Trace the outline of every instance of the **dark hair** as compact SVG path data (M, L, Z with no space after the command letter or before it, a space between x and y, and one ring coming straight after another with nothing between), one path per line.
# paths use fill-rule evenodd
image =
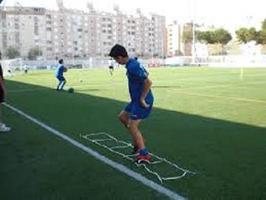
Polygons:
M119 56L126 57L128 57L128 54L125 48L125 47L122 46L118 44L117 44L113 46L109 54L109 56L115 58Z
M59 63L62 64L63 63L63 59L59 59Z

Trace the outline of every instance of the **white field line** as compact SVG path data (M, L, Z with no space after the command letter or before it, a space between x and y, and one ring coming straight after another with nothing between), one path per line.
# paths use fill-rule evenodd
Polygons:
M225 88L231 87L234 86L232 87L243 88L250 88L246 85L254 85L266 83L266 81L255 81L253 82L241 84L234 84L236 83L232 84L233 83L225 84L215 84L211 85L213 84L203 86L199 86L193 87L195 86L190 87L180 88L172 88L170 87L175 87L175 85L172 85L170 84L168 89L171 90L179 90L177 91L187 90L204 89L208 89ZM167 81L156 81L154 87L155 87L154 90L155 88L156 90L156 86L159 87L160 87L160 85L155 85L157 84L156 83L161 82L166 82L167 84Z
M212 95L202 94L190 92L185 92L176 90L174 89L170 89L176 92L176 93L185 94L183 95L197 96L202 97L215 98L219 98L227 100L241 101L244 102L259 103L266 104L266 101L263 100L253 99L246 98L234 97L217 95Z
M113 161L97 152L90 148L71 138L57 130L49 126L33 117L14 107L9 104L5 103L4 104L5 106L24 117L52 133L53 134L69 143L86 152L95 158L114 168L123 173L143 184L152 189L170 198L170 199L179 200L184 200L186 199L175 192L170 190L163 186L158 184L157 183L130 169L123 165Z

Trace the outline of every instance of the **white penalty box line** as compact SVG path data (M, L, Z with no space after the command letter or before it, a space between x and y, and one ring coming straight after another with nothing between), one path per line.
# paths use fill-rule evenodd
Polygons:
M97 133L92 133L83 135L79 135L84 139L87 140L97 145L106 149L111 152L120 156L125 159L133 162L135 163L137 167L143 167L148 173L154 175L162 184L164 180L165 181L181 179L187 175L192 175L196 174L196 173L187 169L183 168L172 162L166 159L152 153L150 153L152 156L152 160L155 160L147 164L139 164L136 162L134 162L136 154L128 153L129 152L133 152L133 145L124 141L118 139L108 133L104 132L99 132ZM173 174L172 176L166 175L164 175L164 173L158 169L154 169L156 164L156 166L163 165L161 164L166 164L169 169L170 167L171 174ZM128 152L123 152L123 151L127 151Z

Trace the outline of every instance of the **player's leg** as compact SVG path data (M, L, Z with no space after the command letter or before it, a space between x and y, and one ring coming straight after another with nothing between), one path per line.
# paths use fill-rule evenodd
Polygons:
M129 120L128 127L133 139L133 140L138 148L139 150L145 148L144 141L144 140L140 131L138 127L140 122L141 122L140 118L139 120Z
M122 110L119 114L118 117L121 123L129 130L129 120L130 116L131 104L128 104L125 109L126 110ZM134 148L133 147L133 152L132 152L133 154L137 153L138 149L137 143L136 142L132 136L132 141Z
M1 104L5 101L3 100L4 98L3 93L1 90L0 99L0 132L7 132L11 130L11 128L5 125L2 120L3 119L2 116L2 111L3 105Z
M59 89L61 82L60 80L56 88L56 90L60 90Z
M109 70L111 77L113 73L112 66L109 66Z
M114 67L112 65L111 71L112 76L113 75Z
M139 163L144 162L148 162L149 163L151 159L151 156L148 151L146 147L145 148L145 143L144 138L140 130L139 129L139 125L142 119L146 119L149 115L151 111L153 102L151 101L149 101L150 106L149 108L145 108L143 107L138 103L133 103L130 115L129 126L130 132L132 135L134 141L138 148L138 153L136 159L137 162Z
M58 83L57 87L56 88L56 89L58 92L61 84L61 77L57 76L56 78L57 78L59 82Z
M64 77L60 77L60 81L59 90L63 90L63 88L66 83L66 81Z
M59 90L63 90L63 88L66 83L66 81L64 80L62 81L61 82Z
M140 130L139 129L139 125L141 121L141 119L134 120L130 119L129 122L129 130L132 136L133 140L135 143L138 149L137 153L138 153L136 157L136 162L141 163L145 162L150 164L151 156L148 151L146 147L145 146L144 139Z
M124 109L119 113L118 117L121 123L127 128L128 128L128 126L130 115L132 108L132 104L130 101L130 103L126 105Z
M4 102L4 90L3 92L2 88L0 88L0 124L4 123L2 121L3 117L2 119L2 105L3 107L2 103Z
M127 128L128 128L129 118L130 113L124 110L123 110L119 113L118 117L121 123Z

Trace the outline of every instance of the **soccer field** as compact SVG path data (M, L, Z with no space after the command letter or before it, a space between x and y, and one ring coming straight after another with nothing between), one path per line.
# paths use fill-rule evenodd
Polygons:
M111 77L107 69L94 69L78 70L70 69L65 75L67 82L66 86L75 88L75 93L59 92L55 90L57 82L53 75L53 71L31 71L27 74L19 74L5 79L8 92L7 103L36 119L111 160L124 166L128 169L187 199L217 200L238 199L266 199L266 91L266 68L246 68L241 72L241 68L227 68L185 67L183 68L149 68L150 78L153 82L152 88L155 97L154 108L150 117L142 124L140 128L145 138L147 146L151 152L195 173L187 175L179 179L160 182L157 177L124 158L100 146L85 139L81 136L92 133L105 132L120 140L130 142L130 136L118 121L117 116L128 100L127 80L124 68L116 69ZM4 111L5 121L13 128L9 134L0 134L0 185L1 189L0 198L4 200L23 199L43 199L47 200L62 199L128 199L169 199L166 195L151 188L118 170L113 168L33 122L5 106ZM163 166L161 170L165 173L172 173L172 169Z

